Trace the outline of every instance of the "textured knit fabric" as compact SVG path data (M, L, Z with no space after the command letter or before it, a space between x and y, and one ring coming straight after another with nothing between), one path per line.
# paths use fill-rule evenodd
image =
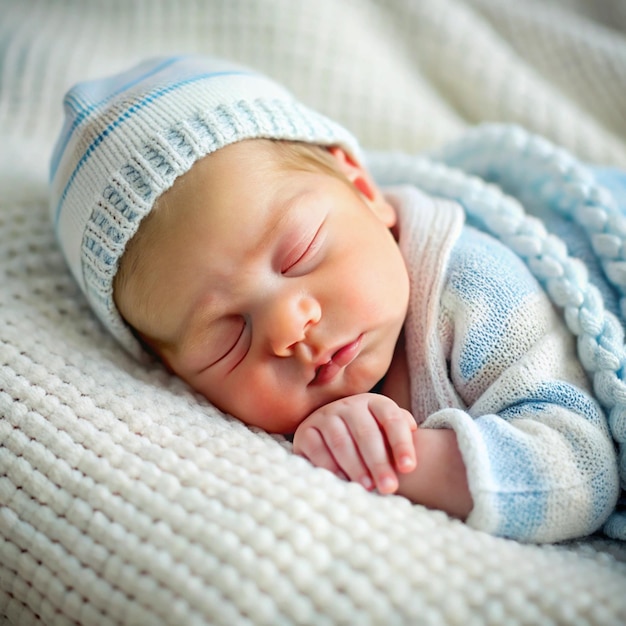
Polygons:
M98 317L128 351L138 357L142 349L121 318L113 301L113 281L126 245L161 194L199 159L231 143L252 138L264 138L305 141L319 145L337 144L358 155L356 141L343 128L299 103L282 87L260 74L222 59L198 56L178 56L147 60L118 75L75 85L64 98L65 122L57 141L50 165L50 210L56 233L70 269Z
M556 546L502 540L397 497L380 497L340 480L292 455L286 442L244 427L220 414L156 365L139 366L98 323L67 269L50 223L47 201L49 159L63 118L62 98L73 83L117 73L148 57L192 53L234 59L283 83L304 103L346 126L369 149L424 153L465 135L470 126L483 121L516 123L553 141L584 161L626 167L626 15L623 0L318 0L307 2L288 0L0 0L0 577L0 623L23 626L215 625L236 626L426 625L431 626L525 624L621 626L626 622L626 543L597 536ZM492 234L513 233L510 241L528 256L539 239L520 235L521 222L510 212L496 223L488 214ZM474 215L502 205L463 186L464 207ZM557 178L567 163L561 158L534 171L536 179ZM586 189L554 184L572 207ZM520 142L509 167L528 158L531 142ZM495 145L489 165L508 154L506 146ZM439 181L442 170L430 167L424 179Z
M604 413L593 399L586 374L577 359L574 340L546 294L520 258L494 238L465 225L462 207L448 201L431 200L413 187L402 187L387 194L400 216L400 246L410 272L411 294L405 332L411 387L412 413L424 428L454 428L464 461L474 507L466 523L480 530L524 541L557 541L588 534L600 528L614 508L620 490L616 454Z

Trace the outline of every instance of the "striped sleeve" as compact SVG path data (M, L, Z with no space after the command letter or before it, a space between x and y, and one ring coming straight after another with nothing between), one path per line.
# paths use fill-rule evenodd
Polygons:
M467 524L494 534L531 542L550 542L586 535L598 529L614 508L619 491L616 454L604 414L590 393L588 380L577 359L574 341L540 286L513 253L487 235L466 227L451 253L443 285L437 330L448 373L460 406L438 410L428 417L422 427L455 429L466 468L474 505Z

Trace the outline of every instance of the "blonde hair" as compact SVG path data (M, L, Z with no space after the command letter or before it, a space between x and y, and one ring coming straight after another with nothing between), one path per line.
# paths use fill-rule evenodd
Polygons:
M337 162L330 153L327 148L316 144L310 144L305 142L274 140L266 140L272 145L280 160L287 170L304 171L320 171L339 178L347 180L344 175L337 166Z

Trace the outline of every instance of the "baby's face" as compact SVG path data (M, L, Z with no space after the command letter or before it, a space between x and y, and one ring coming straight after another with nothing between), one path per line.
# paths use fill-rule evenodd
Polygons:
M395 223L395 213L361 169L337 148L332 153L338 167L360 190L327 172L289 169L277 159L272 146L262 141L247 141L231 145L199 161L162 197L158 210L142 234L137 268L115 295L120 312L173 371L223 411L270 432L290 433L316 408L338 398L369 390L387 373L406 314L409 288L405 264L390 229Z

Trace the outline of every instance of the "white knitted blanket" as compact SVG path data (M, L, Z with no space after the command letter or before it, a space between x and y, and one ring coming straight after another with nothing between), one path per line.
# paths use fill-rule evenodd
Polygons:
M626 166L626 4L621 0L181 0L0 1L0 620L8 624L171 625L214 624L564 624L615 625L626 623L626 546L597 537L563 546L530 546L491 537L397 497L381 497L338 479L291 454L287 441L251 430L221 414L157 366L147 369L128 358L98 325L72 281L54 241L47 213L47 162L60 126L62 93L75 81L118 71L148 55L181 52L213 53L242 61L283 81L303 100L348 126L367 148L418 151L437 147L480 120L516 122L561 144L586 161Z

